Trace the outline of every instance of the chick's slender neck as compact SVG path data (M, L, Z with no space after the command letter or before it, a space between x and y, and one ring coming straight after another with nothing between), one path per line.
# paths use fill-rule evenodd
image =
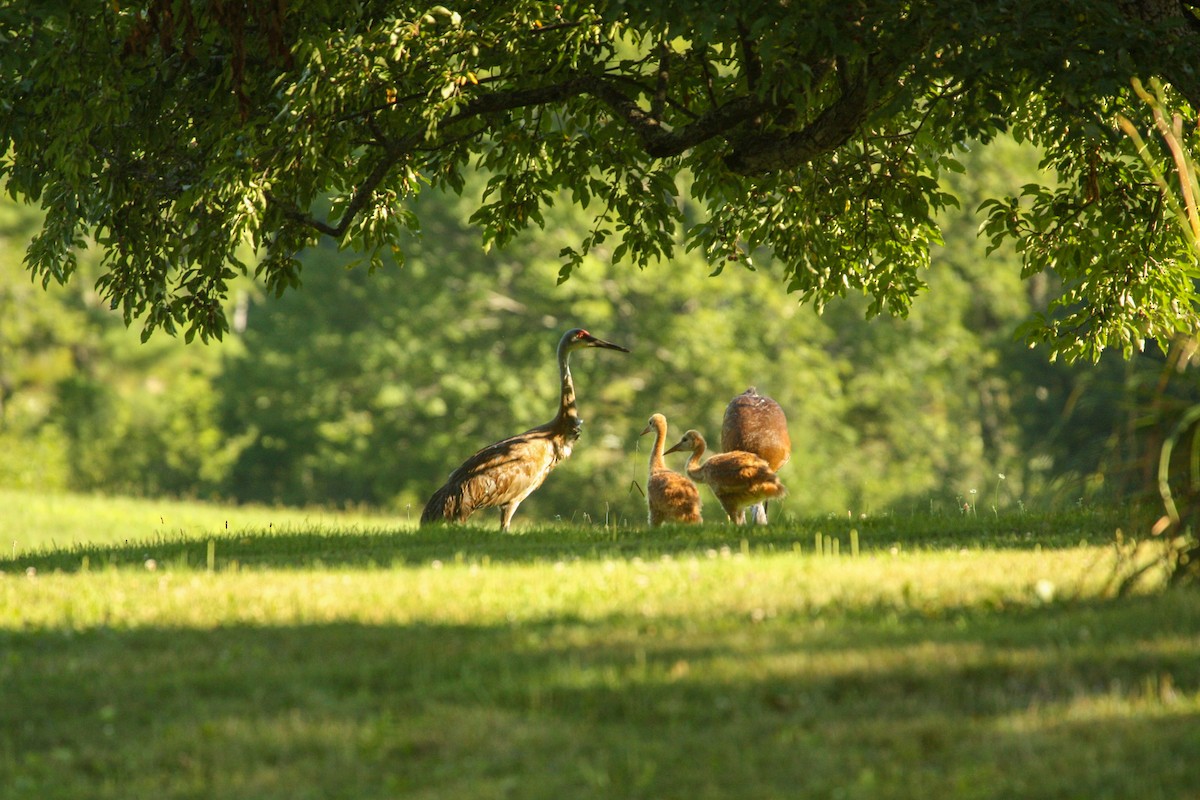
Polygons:
M649 467L650 471L662 470L666 468L664 456L664 447L666 436L666 425L657 419L653 422L655 429L655 439L650 456Z
M688 475L694 478L701 470L701 458L706 449L706 443L702 436L695 434L693 441L693 449L692 454L687 463L686 468Z

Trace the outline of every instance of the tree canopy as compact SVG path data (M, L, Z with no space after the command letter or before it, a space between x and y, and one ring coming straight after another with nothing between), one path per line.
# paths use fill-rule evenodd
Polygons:
M42 203L47 215L26 256L30 270L44 283L70 279L79 247L91 238L105 253L100 292L132 322L206 338L227 330L224 305L232 278L250 271L277 293L300 283L299 253L325 236L366 253L377 267L389 254L403 262L405 235L421 227L411 199L427 186L461 191L471 170L492 176L472 209L486 244L502 246L562 201L586 207L593 218L590 231L561 249L563 279L595 257L644 267L684 249L699 249L716 271L769 250L782 266L786 290L818 305L852 291L867 295L869 313L904 313L923 286L930 246L940 240L936 214L954 199L939 187L945 171L960 171L959 149L1004 133L1043 149L1047 180L988 203L987 235L1017 241L1027 275L1054 272L1059 287L1056 302L1025 333L1067 356L1090 356L1199 328L1196 255L1171 220L1151 171L1115 122L1119 113L1141 130L1151 129L1149 110L1133 94L1131 79L1160 79L1169 102L1188 113L1200 107L1199 26L1193 0L1015 0L1008 2L877 0L746 0L733 6L690 0L652 4L510 0L458 6L410 6L366 0L159 0L82 4L63 0L34 0L0 9L0 174L12 195ZM1182 136L1194 148L1195 127Z

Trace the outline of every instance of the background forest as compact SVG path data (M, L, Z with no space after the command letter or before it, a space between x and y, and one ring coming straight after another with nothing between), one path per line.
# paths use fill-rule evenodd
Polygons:
M560 249L586 235L589 217L566 202L547 215L543 232L486 254L467 218L469 202L429 191L420 198L424 235L409 248L406 263L371 272L331 246L305 254L302 289L275 298L247 280L235 293L232 334L219 344L187 344L158 333L146 343L95 295L86 271L68 287L34 285L20 262L38 212L7 202L0 209L0 485L294 505L369 506L416 518L426 497L464 457L483 445L552 417L558 389L552 351L562 331L577 325L632 349L630 356L599 350L577 354L572 365L586 428L574 455L522 509L522 520L642 520L647 442L637 437L651 412L666 413L674 436L693 426L715 440L727 400L752 385L781 402L790 419L794 458L780 474L791 491L783 513L801 515L1051 505L1139 491L1146 484L1163 414L1197 398L1195 380L1152 346L1130 361L1108 355L1096 364L1053 363L1021 341L1017 328L1046 305L1056 288L1045 275L1022 281L1018 257L1003 249L986 255L976 210L983 198L1016 192L1037 169L1037 152L1003 140L962 156L967 169L946 185L961 204L945 221L945 238L908 319L865 318L866 301L852 295L817 312L786 293L781 274L766 257L752 270L728 268L716 278L697 252L640 271L591 257L559 286Z

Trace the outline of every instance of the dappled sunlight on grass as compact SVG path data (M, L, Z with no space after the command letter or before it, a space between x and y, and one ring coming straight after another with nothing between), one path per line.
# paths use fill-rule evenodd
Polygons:
M921 555L878 554L851 559L780 553L748 556L736 551L724 555L542 562L446 563L437 560L415 567L354 569L344 567L310 571L241 568L237 563L208 573L200 556L187 562L147 558L154 566L67 573L30 569L0 574L0 597L11 601L0 606L0 624L29 628L64 622L82 628L119 621L122 626L157 625L212 627L219 624L296 623L347 621L366 623L491 623L541 619L567 613L580 618L601 618L620 613L649 618L697 614L755 622L785 614L818 615L822 613L885 615L894 609L943 617L974 608L1034 607L1055 601L1038 587L1052 575L1059 599L1096 596L1108 579L1103 548L1073 548L1053 551L946 552Z

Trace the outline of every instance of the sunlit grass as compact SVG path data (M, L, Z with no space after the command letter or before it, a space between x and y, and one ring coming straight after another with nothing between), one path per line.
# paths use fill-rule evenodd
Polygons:
M1162 573L1151 570L1132 597L1112 599L1110 580L1120 554L1109 515L1081 512L1058 517L821 519L764 528L525 527L508 536L482 526L418 530L402 521L278 523L226 532L223 526L113 538L105 532L51 548L34 540L0 568L0 797L707 798L849 797L854 798L1182 798L1200 795L1200 780L1182 755L1200 736L1200 594L1161 589Z
M397 526L405 524L404 518L363 512L344 512L251 506L236 507L177 500L114 498L100 496L56 493L43 494L0 488L0 518L4 521L0 538L0 557L11 557L36 549L50 547L57 549L88 544L113 545L136 541L181 537L193 538L242 531L268 531L295 526Z
M72 627L84 629L119 619L122 626L197 627L248 624L303 624L345 622L364 624L498 624L532 622L564 616L595 621L624 613L643 617L730 616L757 623L780 615L904 611L940 615L956 610L1022 607L1043 603L1044 581L1066 596L1095 596L1109 575L1096 548L1077 548L1039 553L1019 551L876 555L839 559L781 553L744 555L740 552L660 557L654 560L611 558L529 562L431 561L406 568L244 569L235 562L218 562L223 569L208 574L203 540L194 544L190 560L157 560L152 546L140 568L99 568L67 573L26 568L0 583L0 622L11 627L54 628L69 620Z

